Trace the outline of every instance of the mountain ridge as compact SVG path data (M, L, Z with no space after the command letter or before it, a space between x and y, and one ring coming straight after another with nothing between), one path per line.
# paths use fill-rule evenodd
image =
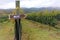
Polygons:
M39 8L21 8L24 12L25 13L35 12L39 11L48 10L48 11L55 10L60 10L60 7L54 7L56 8L52 7L43 7ZM14 10L16 9L0 9L0 11L4 11L8 13L13 11Z

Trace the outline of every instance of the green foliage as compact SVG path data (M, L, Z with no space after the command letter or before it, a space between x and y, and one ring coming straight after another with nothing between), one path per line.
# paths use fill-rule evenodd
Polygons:
M57 14L55 17L56 19L60 21L60 14Z
M1 16L0 19L0 23L4 22L8 20L8 16Z
M27 18L26 19L32 20L43 24L47 24L51 26L55 26L57 23L57 19L60 19L60 17L59 13L55 13L55 11L53 12L54 11L48 12L50 11L42 11L44 12L39 12L28 14L27 13ZM59 15L59 16L58 17L58 15Z

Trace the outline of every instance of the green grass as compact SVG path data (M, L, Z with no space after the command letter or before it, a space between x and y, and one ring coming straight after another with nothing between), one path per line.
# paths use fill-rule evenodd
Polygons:
M32 21L30 20L22 19L21 22L22 20L21 24L22 22L22 40L60 40L60 31L56 31L58 30L54 28L47 25L41 24L37 22ZM0 28L1 26L0 31L0 40L13 40L14 38L14 26L13 22L3 22L5 23L0 23Z
M60 36L58 36L59 32L57 32L57 30L51 27L49 31L49 27L51 26L41 24L39 23L27 20L23 20L22 22L23 30L23 34L24 34L23 36L23 40L60 40ZM25 39L25 37L26 35L27 37ZM25 35L25 36L24 36L24 35Z
M0 28L1 26L0 31L0 40L13 40L14 34L14 27L12 23L10 22L3 22L5 23L0 23Z

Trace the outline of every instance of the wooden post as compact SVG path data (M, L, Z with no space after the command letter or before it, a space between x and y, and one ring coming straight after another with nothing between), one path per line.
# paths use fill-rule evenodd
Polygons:
M20 12L19 13L20 7L20 0L16 0L16 15L14 16L15 22L15 40L21 40L21 36L22 34L21 29L22 31L21 23Z

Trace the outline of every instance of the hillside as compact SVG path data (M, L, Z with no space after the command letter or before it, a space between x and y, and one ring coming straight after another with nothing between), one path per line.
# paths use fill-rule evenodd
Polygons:
M43 11L47 9L48 11L55 10L60 10L60 8L59 7L55 8L51 7L43 7L39 8L21 8L21 11L22 9L24 13L28 13L40 11ZM5 11L6 13L10 13L16 9L0 9L0 11L4 11L3 12Z
M57 30L57 29L50 27L47 25L41 24L37 22L32 21L30 20L22 19L22 23L21 21L22 25L22 40L60 40L60 32L58 31ZM12 23L15 23L10 21L10 22L5 21L7 22L1 23L0 24L0 40L13 40L14 38L14 24Z

